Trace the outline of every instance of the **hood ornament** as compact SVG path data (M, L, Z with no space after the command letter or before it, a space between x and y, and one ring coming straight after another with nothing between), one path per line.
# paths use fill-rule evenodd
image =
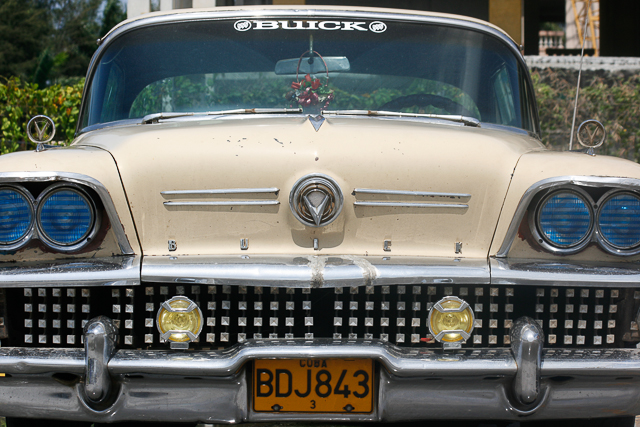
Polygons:
M605 142L606 136L606 132L602 123L593 119L584 121L578 128L577 135L578 142L587 149L587 154L594 156L595 154L595 149L601 146Z
M305 225L312 227L320 227L328 225L336 219L341 211L343 203L343 195L338 184L331 178L322 174L312 174L299 179L294 185L291 191L289 201L292 212L296 218Z
M39 152L47 148L46 144L53 140L55 133L55 125L52 119L44 115L37 115L30 119L27 125L27 129L26 129L28 138L37 145L36 151Z

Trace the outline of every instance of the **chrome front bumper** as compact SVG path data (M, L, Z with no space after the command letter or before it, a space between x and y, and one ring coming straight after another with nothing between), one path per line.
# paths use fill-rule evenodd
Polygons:
M402 348L377 340L252 340L225 350L211 351L173 351L115 350L109 319L103 317L92 320L85 330L85 350L0 348L0 369L5 375L0 381L0 415L10 417L52 418L101 422L113 422L127 420L232 423L283 420L397 421L435 419L463 419L528 420L627 416L640 414L640 349L568 350L542 350L543 338L535 322L522 317L513 327L511 349L463 350L448 352L414 348ZM251 410L250 361L261 358L370 358L377 362L378 377L374 412L370 414L310 414L258 413Z

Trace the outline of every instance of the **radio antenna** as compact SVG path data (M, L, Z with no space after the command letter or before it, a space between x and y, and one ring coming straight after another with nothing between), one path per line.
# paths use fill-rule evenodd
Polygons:
M572 123L569 145L569 152L572 148L577 111L578 101L580 86L582 66L583 62L585 45L586 39L587 25L589 17L589 13L591 0L588 0L586 7L584 10L585 18L584 29L582 33L582 43L580 60L578 80L577 83Z

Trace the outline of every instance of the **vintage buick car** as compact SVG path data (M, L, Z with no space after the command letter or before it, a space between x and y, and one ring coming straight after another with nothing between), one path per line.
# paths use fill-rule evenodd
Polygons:
M385 421L490 419L507 422L580 418L627 426L640 411L640 359L638 321L640 302L640 168L636 163L583 151L549 152L542 144L532 83L518 47L503 31L487 23L464 17L388 9L321 7L200 9L148 15L122 23L103 38L89 68L76 138L70 147L57 148L39 144L37 150L0 157L0 413L13 425L34 425L35 419L103 423L151 421L228 423L293 420ZM29 124L35 141L47 142L53 129L43 116Z

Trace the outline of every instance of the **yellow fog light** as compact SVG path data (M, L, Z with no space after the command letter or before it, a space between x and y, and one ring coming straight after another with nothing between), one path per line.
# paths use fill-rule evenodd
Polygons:
M196 340L202 329L202 313L197 304L185 297L181 296L176 296L162 303L157 315L157 323L162 341L171 341L172 347L180 347L184 348L184 345L173 346L174 343L185 343L188 349L188 343Z
M429 328L432 334L438 342L443 342L447 347L447 344L458 345L465 342L470 336L473 329L474 315L468 303L457 297L449 296L442 299L435 304L429 313L428 322Z

